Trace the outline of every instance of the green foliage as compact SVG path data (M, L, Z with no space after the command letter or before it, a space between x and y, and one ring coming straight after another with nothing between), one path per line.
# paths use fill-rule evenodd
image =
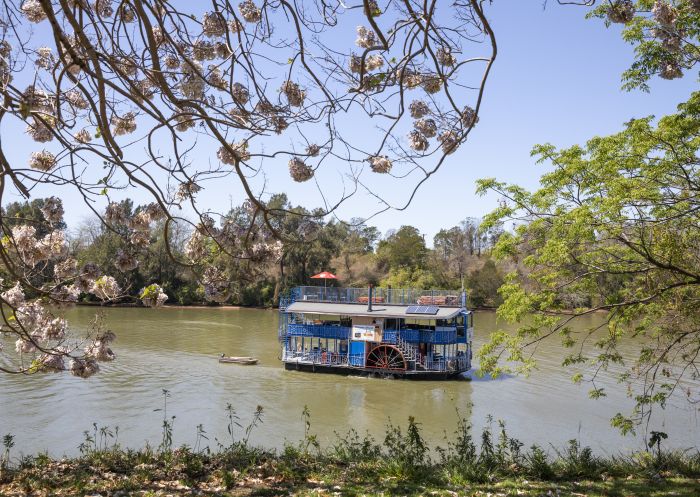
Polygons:
M652 14L655 0L638 0L634 2L637 14L622 28L622 39L634 46L635 58L630 68L622 74L623 88L627 90L640 89L644 91L650 91L649 81L657 75L669 80L682 76L683 72L691 70L698 61L697 46L700 36L700 10L695 0L673 0L673 18L671 24L664 24ZM607 13L612 2L601 2L587 16L604 19L607 26L611 26Z
M527 356L522 350L548 337L560 336L564 345L571 348L578 340L567 327L571 319L600 310L607 311L607 332L593 343L597 350L582 362L604 370L615 364L620 380L630 384L630 394L638 404L631 416L617 415L612 424L628 432L634 423L649 415L651 405L663 405L685 375L690 375L699 348L700 316L697 312L700 291L697 255L700 251L700 167L696 158L700 143L700 94L696 93L673 114L659 119L657 123L650 117L630 121L620 133L605 137L595 137L586 144L559 150L550 145L536 146L533 152L538 161L553 165L553 170L542 177L540 189L531 193L519 187L488 180L479 183L479 192L493 190L511 201L486 218L487 223L515 220L520 224L514 233L499 238L493 254L516 265L499 290L504 301L498 311L499 318L522 324L515 335L496 333L480 352L482 369L492 373L527 368ZM616 346L622 341L633 339L640 343L639 354L632 363L625 363ZM591 396L597 399L606 393L592 384ZM575 376L576 381L594 381L593 374ZM565 364L582 363L575 356L565 359Z
M423 237L415 227L411 226L403 226L394 232L389 233L387 237L379 242L377 249L377 258L390 269L407 268L419 268L424 264L428 251Z
M467 287L469 291L469 300L471 305L477 307L494 307L499 305L501 301L498 291L504 281L495 263L492 259L488 259L481 268L475 270L469 273L467 281Z

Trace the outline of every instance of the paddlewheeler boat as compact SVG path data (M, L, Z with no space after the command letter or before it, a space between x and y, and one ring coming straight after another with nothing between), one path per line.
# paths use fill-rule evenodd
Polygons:
M473 323L473 313L467 309L466 293L440 290L414 290L383 288L332 288L304 286L295 288L280 300L278 335L282 350L281 359L286 369L291 370L417 379L445 379L458 377L471 368Z

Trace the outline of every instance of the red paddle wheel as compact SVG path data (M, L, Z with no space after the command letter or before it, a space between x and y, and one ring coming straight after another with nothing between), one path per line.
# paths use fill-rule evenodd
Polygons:
M402 352L397 347L390 345L382 344L371 349L367 357L366 363L366 367L394 371L405 371L408 367Z

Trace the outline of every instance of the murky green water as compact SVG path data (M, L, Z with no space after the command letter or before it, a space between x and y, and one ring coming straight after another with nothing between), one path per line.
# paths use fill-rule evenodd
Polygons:
M609 397L595 401L587 399L588 386L570 383L571 371L562 371L559 365L562 352L555 343L542 345L538 350L539 370L530 376L466 382L417 382L350 377L285 371L279 362L276 335L277 314L273 311L242 309L106 309L107 324L118 336L114 349L119 358L113 363L104 365L102 373L86 381L65 374L28 377L0 375L0 434L13 433L16 437L16 450L30 454L47 448L52 455L75 454L84 430L91 429L92 424L118 426L120 444L135 447L159 442L162 413L153 411L162 407L161 389L169 389L168 413L175 415L174 443L194 443L197 425L203 425L213 449L217 438L227 440L225 406L231 402L244 426L259 403L265 408L264 424L253 433L252 441L263 446L281 446L285 440L296 441L303 435L302 408L308 404L313 430L324 444L333 438L333 431L344 432L351 426L380 437L388 420L404 423L410 414L416 417L433 443L439 442L455 428L457 409L466 410L471 403L473 425L483 427L488 413L507 422L509 432L524 442L561 445L573 437L608 453L641 446L641 438L621 437L608 421L617 412L631 406L623 387L604 374L600 385L605 386ZM669 432L669 445L686 448L700 445L698 409L678 398L655 418L651 428ZM494 313L477 314L475 339L477 347L496 326ZM258 366L222 365L215 358L224 351L228 355L248 355L260 358ZM86 327L95 309L80 307L67 312L72 326Z

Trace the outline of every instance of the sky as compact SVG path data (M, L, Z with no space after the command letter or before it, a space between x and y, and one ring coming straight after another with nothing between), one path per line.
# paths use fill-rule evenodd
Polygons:
M423 233L428 244L440 229L454 226L467 217L481 217L496 207L499 199L494 195L476 196L475 184L478 179L488 177L534 189L548 166L535 164L529 153L535 144L551 143L560 148L583 143L594 136L615 133L629 118L671 113L697 86L697 75L689 75L680 80L668 81L658 79L652 82L650 93L621 91L621 74L633 61L632 47L621 39L618 24L606 29L601 20L585 20L586 8L558 5L551 0L545 8L542 0L497 0L485 8L498 42L498 56L487 84L480 111L480 121L457 152L449 156L439 172L423 185L409 207L403 211L389 211L372 218L369 223L382 232L405 225L413 225ZM208 208L221 213L242 202L243 198L235 177L205 184L198 197ZM289 180L284 159L284 173L268 178L271 191L285 191L292 204L312 208L318 206L318 195L309 195L310 184L298 185ZM69 228L75 229L89 213L76 197L43 188L36 191L36 195L58 194L64 201ZM336 214L341 218L366 217L376 212L377 206L371 197L359 195L343 206ZM2 129L0 137L6 141L12 140L19 158L31 145L27 138ZM362 121L355 123L354 139L362 140L370 128ZM330 196L341 194L339 183L332 180L322 184ZM203 150L202 157L216 155ZM18 200L10 194L5 200ZM404 192L393 192L400 198Z

